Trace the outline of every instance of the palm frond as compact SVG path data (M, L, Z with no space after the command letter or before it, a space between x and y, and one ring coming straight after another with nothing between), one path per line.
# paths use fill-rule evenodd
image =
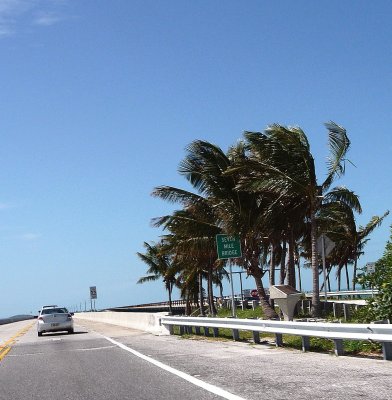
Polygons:
M159 186L155 188L152 193L152 196L162 198L160 199L166 200L173 203L178 203L188 205L196 202L203 201L203 199L200 195L181 189L175 187L167 186Z
M346 154L349 149L350 145L350 141L347 136L346 131L343 127L339 125L332 121L324 124L328 131L330 155L327 160L328 175L323 185L323 187L328 189L335 177L339 177L345 174L345 161L349 161L345 159Z
M378 227L380 226L383 221L389 214L389 210L388 210L381 216L373 216L366 226L364 227L360 227L359 232L360 239L361 238L363 238L367 236L372 232Z
M137 284L142 284L147 282L156 281L160 279L160 276L156 275L148 275L150 276L141 277L137 282Z
M343 186L339 186L334 188L324 195L323 203L336 202L340 202L345 204L356 211L356 212L361 213L362 209L359 199L358 195L357 195L352 191Z

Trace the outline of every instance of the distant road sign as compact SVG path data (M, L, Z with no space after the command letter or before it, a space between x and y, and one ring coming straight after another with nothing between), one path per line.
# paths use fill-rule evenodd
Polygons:
M375 264L377 263L373 262L368 262L366 265L366 270L368 274L373 273L375 273L376 269L376 265Z
M90 286L90 299L97 299L97 293L96 286L92 286L91 288Z
M324 244L325 256L328 256L334 248L335 246L335 244L329 237L324 234L323 233L324 239ZM320 256L322 253L322 237L320 236L317 240L317 251Z
M221 234L216 235L217 251L219 259L224 259L237 258L242 257L241 246L239 237L237 236Z

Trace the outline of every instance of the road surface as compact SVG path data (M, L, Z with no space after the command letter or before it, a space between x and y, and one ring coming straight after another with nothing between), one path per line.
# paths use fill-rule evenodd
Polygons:
M227 399L304 400L311 399L346 400L347 398L392 399L392 362L375 359L352 357L337 357L329 355L276 348L267 344L251 345L245 343L204 340L188 340L173 336L155 336L134 330L96 322L78 321L74 335L58 333L38 337L34 326L14 339L11 349L0 362L0 400L118 400L155 400L160 399L181 400ZM30 320L0 327L0 345L31 324Z

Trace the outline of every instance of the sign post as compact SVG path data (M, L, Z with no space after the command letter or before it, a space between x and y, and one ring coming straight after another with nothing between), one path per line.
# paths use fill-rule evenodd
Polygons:
M217 234L216 239L218 259L226 259L237 258L242 257L242 254L240 240L238 236L232 235L221 234ZM232 301L232 315L235 319L236 315L236 308L234 295L233 278L232 267L231 262L229 266L230 270L230 274Z
M327 297L327 284L326 263L326 258L331 252L334 248L336 244L323 233L318 239L317 242L317 250L319 254L321 251L322 259L323 272L324 284L324 295L325 309L326 311Z

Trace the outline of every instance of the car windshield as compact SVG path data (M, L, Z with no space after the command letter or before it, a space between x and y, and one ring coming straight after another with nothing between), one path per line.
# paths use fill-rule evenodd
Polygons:
M44 309L42 310L42 314L52 314L63 313L67 313L67 310L64 308L47 308L49 309Z

